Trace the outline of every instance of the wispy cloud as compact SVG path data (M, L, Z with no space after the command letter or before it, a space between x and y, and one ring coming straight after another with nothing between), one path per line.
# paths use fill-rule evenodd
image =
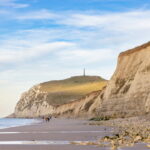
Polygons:
M66 48L72 45L72 43L66 42L55 42L51 43L40 43L36 45L30 45L30 47L19 47L19 45L17 45L18 48L16 50L16 46L13 45L11 45L11 49L6 48L4 47L0 49L0 63L4 63L6 64L11 63L22 62L26 60L32 59L40 56L41 57L46 54L57 50Z
M45 9L41 9L43 10L33 11L31 11L26 13L22 13L17 15L16 16L15 18L19 20L42 20L55 19L59 16L58 15L49 11Z
M63 19L58 21L58 23L67 25L71 26L80 27L93 27L107 29L107 30L124 31L133 30L146 29L150 28L150 11L146 10L141 10L137 11L124 12L116 13L110 13L112 12L103 13L97 14L99 13L91 14L86 14L82 13L78 14L73 14Z
M36 19L39 20L43 20L52 19L54 24L62 26L58 29L54 29L50 27L46 27L45 29L31 29L27 30L17 31L15 36L13 35L9 38L3 43L1 43L0 56L0 63L6 63L22 61L28 59L39 57L46 54L50 56L52 51L57 57L57 61L64 61L64 64L70 62L74 60L73 62L79 62L84 60L85 64L91 64L99 61L100 60L107 60L111 59L115 60L120 51L130 48L148 41L150 37L150 11L144 10L134 11L119 13L104 13L92 12L92 14L88 14L83 12L78 13L74 12L70 13L71 14L50 12L50 11L45 9L43 10L29 12L22 14L17 15L15 19L24 20L30 20L31 22ZM49 22L46 23L49 24Z
M0 0L0 6L8 7L17 8L24 8L29 6L29 4L22 3L18 3L17 0Z
M99 57L95 56L91 57L96 60L100 59L100 57L105 55L108 56L112 55L112 50L115 51L115 58L119 52L133 46L140 44L149 40L150 36L150 11L146 10L132 11L128 12L112 13L91 12L93 14L81 12L80 13L72 12L70 14L64 13L66 12L60 13L52 12L44 9L37 11L29 11L25 13L16 14L14 19L21 20L28 20L32 23L32 20L45 20L49 19L53 20L53 23L62 27L59 30L46 27L45 29L31 29L23 31L17 32L12 41L12 37L6 39L5 43L1 44L1 48L0 53L1 53L0 60L1 63L11 62L17 60L19 61L27 58L36 57L40 56L42 52L43 53L50 52L52 49L61 49L62 43L67 45L65 46L70 48L70 51L65 51L63 52L60 50L59 56L62 55L65 60L70 59L72 54L75 58L83 58L88 57L97 53ZM76 47L70 44L71 43L75 43ZM54 47L54 42L56 46L60 45L60 47ZM51 21L46 23L51 25ZM61 41L70 41L68 42L59 42ZM142 38L138 38L137 34L138 35ZM25 40L19 40L23 38ZM104 54L106 50L107 54Z
M68 27L79 28L88 28L100 30L104 30L112 32L132 32L140 30L149 30L150 28L150 11L148 10L138 10L126 12L119 12L115 13L109 12L98 12L86 13L82 12L78 13L74 12L70 12L70 14L63 12L52 12L46 9L41 9L43 10L24 12L25 13L14 14L14 19L21 20L30 20L31 22L35 20L40 20L38 21L45 20L52 20L53 22L55 24L60 25L64 25ZM52 22L47 22L47 24L51 24Z
M90 49L82 49L75 47L77 48L72 49L71 51L67 50L59 51L56 52L57 56L59 56L60 59L62 59L62 61L69 62L69 64L72 62L76 62L76 65L83 64L87 65L85 64L99 63L103 63L105 61L114 59L113 51L114 52L112 49L100 49L102 48L92 50Z

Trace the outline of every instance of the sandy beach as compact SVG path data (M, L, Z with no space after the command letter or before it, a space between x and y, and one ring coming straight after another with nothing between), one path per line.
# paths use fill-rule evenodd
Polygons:
M98 150L99 148L100 147L92 146L79 146L71 144L68 144L72 141L93 141L105 135L108 135L111 129L107 129L107 131L103 130L105 129L104 127L96 126L91 126L86 124L87 121L80 120L64 119L52 119L49 123L43 122L31 125L26 126L16 127L5 129L1 129L0 132L0 149L7 150L25 150L29 149L34 150L56 150L60 149L65 150ZM24 143L20 144L11 143L5 144L1 141L5 142L24 141ZM39 142L41 141L49 141L52 143L50 144L44 144ZM26 142L25 141L37 142L35 144ZM102 148L100 149L104 150L107 148Z
M70 142L77 141L95 141L99 139L104 136L113 134L113 130L115 129L106 127L93 125L88 125L88 122L83 120L63 119L53 119L48 123L44 122L38 123L31 125L16 127L5 129L1 129L0 132L0 150L56 150L60 149L65 150L107 150L111 148L107 147L89 146L86 146L70 144ZM135 150L139 149L140 150L148 150L148 148L146 148L144 144L138 144L138 145L131 149ZM132 148L130 148L124 148L121 150L128 150Z

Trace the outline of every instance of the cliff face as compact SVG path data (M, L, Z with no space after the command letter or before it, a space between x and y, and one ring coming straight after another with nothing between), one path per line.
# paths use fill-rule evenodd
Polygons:
M102 115L106 115L114 117L119 116L130 116L143 114L148 113L150 112L150 43L147 43L143 45L133 49L127 51L120 54L118 60L118 64L115 72L108 84L103 96L103 103L100 108L99 113Z
M93 92L80 99L76 101L70 102L66 104L63 104L59 106L50 105L47 100L48 98L48 94L46 91L45 93L40 90L40 86L37 86L28 91L27 93L23 94L21 99L17 105L15 111L15 115L21 117L33 117L51 114L59 116L78 117L90 117L98 115L100 116L119 117L124 117L140 115L150 113L150 42L143 45L133 49L127 51L120 54L118 58L118 62L116 70L111 79L108 83L106 87L101 90L102 91Z
M69 117L70 111L74 117L76 116L80 116L80 117L84 116L85 112L89 112L89 107L94 103L94 99L98 93L99 92L94 92L91 94L85 95L88 93L93 91L94 90L98 90L105 86L107 82L103 79L99 77L95 76L78 76L67 79L58 81L53 81L42 83L38 85L35 86L28 91L22 94L22 95L19 101L16 106L15 111L15 116L18 117L36 117L55 114L56 115L65 115ZM77 113L78 111L80 112L81 110L81 113ZM92 114L91 111L90 114ZM84 110L85 107L85 111Z
M59 116L63 117L62 116L70 118L77 118L75 117L83 118L87 118L94 117L98 115L98 109L101 104L101 99L99 95L103 92L101 91L96 91L94 92L93 92L85 96L79 100L74 101L60 106L56 108L53 114L54 115Z
M22 94L22 95L19 101L16 106L15 111L15 116L18 117L29 117L29 118L41 116L46 115L53 112L54 108L51 104L50 106L47 101L48 93L44 92L41 92L40 89L40 85L36 85L38 86L35 86L28 91Z

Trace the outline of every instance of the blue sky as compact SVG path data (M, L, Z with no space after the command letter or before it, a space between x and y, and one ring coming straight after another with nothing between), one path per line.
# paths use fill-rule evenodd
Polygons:
M0 116L3 116L13 111L15 105L19 98L21 93L37 83L55 79L61 79L76 75L81 75L84 67L88 75L99 75L109 80L115 69L118 55L120 52L144 43L150 40L150 0L0 0L0 93Z

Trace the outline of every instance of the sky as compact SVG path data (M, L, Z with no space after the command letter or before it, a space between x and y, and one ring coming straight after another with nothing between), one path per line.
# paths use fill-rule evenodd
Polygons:
M139 45L150 41L150 0L0 0L0 117L3 117L13 112L16 104L22 93L32 87L32 86L45 81L61 79L67 78L71 76L79 75L83 75L83 68L86 68L86 75L99 75L106 79L110 79L116 67L118 54L121 52Z

